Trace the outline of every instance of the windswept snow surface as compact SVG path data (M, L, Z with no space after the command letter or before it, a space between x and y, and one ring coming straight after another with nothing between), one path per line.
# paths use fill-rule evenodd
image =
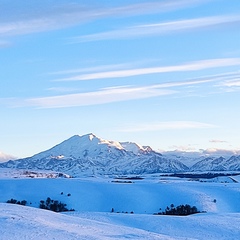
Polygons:
M115 178L59 178L52 179L48 178L27 178L21 175L13 175L17 178L11 178L10 174L4 175L3 169L0 173L0 239L6 240L17 239L112 239L210 239L240 239L240 176L228 177L219 177L207 182L195 181L171 177L161 177L157 175L144 175L142 180ZM207 212L184 217L174 216L152 215L172 204L176 205L185 204L195 205L201 211ZM40 200L46 200L47 197L66 203L68 208L74 208L76 212L58 213L38 209ZM27 206L22 206L4 203L11 198L27 201Z
M216 216L211 214L196 215L185 217L156 216L150 215L144 215L138 214L128 215L112 213L74 213L73 215L56 213L48 211L15 205L0 203L0 235L2 240L23 239L34 240L51 239L72 240L79 239L83 240L116 239L144 239L153 240L162 239L166 240L181 239L226 239L228 240L239 239L240 225L240 214L220 214Z
M146 231L133 227L128 227L123 224L115 224L79 217L69 216L64 214L60 214L49 211L14 205L6 204L0 204L0 236L1 240L10 240L14 239L19 240L25 239L32 240L55 239L68 240L79 240L124 239L150 239L154 240L161 239L183 239L181 238L172 238L165 235Z

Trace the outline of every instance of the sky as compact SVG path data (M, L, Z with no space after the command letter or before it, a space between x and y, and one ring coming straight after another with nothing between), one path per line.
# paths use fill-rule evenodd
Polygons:
M82 1L78 0L31 0L19 1L0 0L0 151L20 158L30 156L50 148L71 136L92 133L104 139L119 141L131 141L143 145L148 145L158 151L227 151L240 152L240 30L240 0L210 0L117 0L113 1L101 0Z

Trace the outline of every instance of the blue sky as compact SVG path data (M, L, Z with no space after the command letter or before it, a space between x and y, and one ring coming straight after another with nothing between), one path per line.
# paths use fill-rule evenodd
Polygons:
M203 149L240 151L240 110L240 0L171 0L147 1L142 0L108 1L48 0L34 1L0 0L0 109L1 113L0 124L0 151L20 157L26 157L47 149L75 134L83 135L91 132L104 139L120 141L133 141L143 145L149 145L156 150L175 150L198 151Z

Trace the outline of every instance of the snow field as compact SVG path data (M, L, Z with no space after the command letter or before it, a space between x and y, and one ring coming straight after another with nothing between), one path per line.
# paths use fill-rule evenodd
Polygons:
M89 220L85 218L70 216L63 214L55 213L50 211L32 208L9 204L4 204L0 203L0 222L1 226L0 231L1 240L11 240L16 239L20 240L24 239L33 240L54 239L69 240L87 240L130 239L128 238L137 239L151 239L155 240L162 239L174 239L165 235L145 231L140 229L102 222L94 220Z
M166 177L160 177L156 175L148 175L142 180L128 180L108 178L96 178L98 177L73 179L23 178L12 178L0 175L0 240L19 239L97 239L196 239L240 239L240 185L225 178L219 178L209 182L189 181L185 179ZM208 212L184 217L152 215L172 204L176 205L185 204L195 205L201 211ZM46 200L47 197L66 203L68 208L74 208L76 212L59 213L38 209L40 200ZM28 201L27 207L4 203L11 198ZM240 180L237 175L234 180ZM128 184L124 181L133 181ZM113 207L115 212L110 213ZM131 210L135 214L130 214Z
M240 213L214 214L198 214L185 217L169 216L158 216L143 214L137 214L127 215L127 214L88 212L85 213L75 212L64 214L55 213L50 211L27 207L17 205L0 203L0 235L2 240L23 239L35 240L50 239L59 239L64 240L70 239L75 240L79 239L83 240L88 239L92 240L103 239L150 239L148 240L163 239L167 240L170 239L207 239L212 240L219 239L234 240L239 239L240 233Z
M240 206L234 204L227 199L230 197L237 199L239 192L234 188L234 184L226 186L219 184L215 184L215 192L212 191L213 187L213 183L205 183L181 181L166 182L145 180L137 180L132 183L120 183L112 182L114 179L106 179L102 180L96 179L2 179L0 189L1 191L0 202L5 202L12 198L19 200L26 200L28 206L38 207L40 200L44 200L48 197L55 200L58 200L67 204L68 208L73 208L77 211L86 212L110 212L113 207L115 212L132 212L142 214L144 213L151 214L158 212L160 208L163 210L171 204L177 205L186 204L195 205L201 211L216 212L219 204L224 204L227 211L234 212L240 210ZM223 199L214 203L214 198ZM221 208L220 210L225 210Z

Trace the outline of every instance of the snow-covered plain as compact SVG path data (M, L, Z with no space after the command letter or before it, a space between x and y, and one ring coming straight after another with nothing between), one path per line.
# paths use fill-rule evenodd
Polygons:
M77 178L45 178L49 175L38 174L33 178L23 174L21 170L1 169L0 174L0 239L98 239L229 239L240 239L240 177L219 177L205 182L169 177L163 177L159 175L145 175L142 180L116 179L107 177ZM184 217L174 216L152 215L164 209L171 204L177 205L184 204L194 205L201 211L207 212ZM74 208L76 212L56 213L38 208L40 200L46 200L47 197L66 203L68 208ZM23 206L5 203L11 198L27 201L27 206Z

